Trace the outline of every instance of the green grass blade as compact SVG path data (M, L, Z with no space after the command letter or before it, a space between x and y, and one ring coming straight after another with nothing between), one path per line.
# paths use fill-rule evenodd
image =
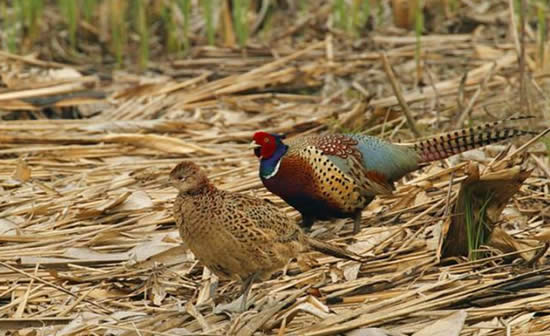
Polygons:
M98 0L83 0L82 8L83 10L83 14L86 20L86 21L90 22L92 18L97 4L96 1Z
M17 27L16 23L17 9L17 5L10 10L7 6L5 2L0 3L0 13L4 25L3 30L5 32L6 40L2 40L3 44L3 48L7 49L11 53L17 53Z
M249 0L233 0L233 20L236 33L239 44L241 47L245 47L248 37L248 30L247 13L249 6Z
M138 33L140 38L139 41L139 66L142 70L146 68L148 63L149 57L149 32L147 22L147 18L145 5L142 0L136 0L135 6L137 13L137 20L136 24Z
M184 19L183 28L183 40L184 50L186 53L189 52L190 48L189 24L191 19L191 1L189 0L179 0L180 10L182 11Z
M213 5L212 0L203 0L200 2L203 8L203 14L205 18L206 23L206 27L208 42L209 45L214 45L215 39L215 35L213 17L213 12L214 8Z
M415 57L417 69L419 71L421 64L421 46L422 48L421 38L424 27L423 6L423 0L418 0L416 9L415 10L416 15L415 24L415 32L416 40Z
M76 1L72 0L59 0L58 3L60 10L67 22L69 34L69 39L72 50L76 48L76 39L78 16L78 9Z
M544 69L545 48L547 33L547 23L546 19L547 13L546 15L547 8L545 0L539 0L537 4L538 38L538 51L539 65L540 69Z
M110 4L110 23L109 21L111 32L111 46L113 51L115 55L116 62L116 66L120 67L122 63L124 50L126 46L126 42L127 34L125 15L126 7L126 1L111 1Z
M464 192L464 212L466 227L468 254L469 260L475 260L480 257L480 253L477 251L481 245L485 244L490 236L486 236L491 231L486 220L485 222L486 216L487 208L494 194L490 193L485 194L483 198L483 202L477 214L480 221L476 222L474 216L474 198L473 191L474 185L468 186Z
M347 20L346 11L347 13L345 0L334 0L333 5L333 12L334 22L336 26L337 27L341 29L346 30L346 18Z

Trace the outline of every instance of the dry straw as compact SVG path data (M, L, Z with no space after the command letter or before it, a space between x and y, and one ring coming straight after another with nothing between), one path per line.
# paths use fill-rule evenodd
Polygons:
M295 49L250 47L246 57L232 50L212 47L197 50L201 57L158 65L161 76L143 77L120 72L108 80L95 74L81 75L76 67L0 52L3 79L10 89L0 92L0 181L0 330L18 330L18 335L103 335L177 335L252 334L335 335L360 327L380 328L386 335L435 335L438 330L454 330L456 335L544 335L550 331L549 269L542 249L549 238L549 174L547 154L539 142L491 162L508 144L462 155L496 171L518 165L534 171L506 207L499 223L519 245L505 254L487 245L485 257L470 262L463 258L440 259L438 237L459 189L465 177L464 166L453 159L434 164L401 180L393 196L377 199L363 213L363 230L352 239L349 235L351 223L340 221L315 227L315 235L345 243L368 260L361 264L312 253L316 265L289 264L288 271L253 287L254 308L243 315L213 314L212 275L181 245L170 211L176 191L167 185L167 172L182 159L193 160L205 168L219 187L269 198L292 215L297 214L263 188L257 176L258 162L246 146L257 129L294 135L332 130L358 130L398 140L413 138L400 107L406 106L423 136L437 131L429 126L452 127L458 120L505 118L515 113L519 100L517 94L518 62L513 45L483 39L473 34L422 36L422 51L431 84L410 91L414 76L415 38L375 34L370 41L385 52L386 68L378 51L350 51L333 30L334 37L298 45ZM547 106L545 72L532 72L531 98L535 116ZM236 298L238 285L223 281L217 288L216 303ZM401 88L399 103L385 73L392 66L393 79ZM291 35L313 19L309 16L287 29ZM47 119L65 113L76 113L84 119ZM309 94L308 88L324 87L322 96ZM525 58L532 58L536 49L526 48ZM461 118L460 105L469 108ZM521 141L509 145L517 150ZM314 15L327 15L325 8ZM533 127L542 131L548 124Z

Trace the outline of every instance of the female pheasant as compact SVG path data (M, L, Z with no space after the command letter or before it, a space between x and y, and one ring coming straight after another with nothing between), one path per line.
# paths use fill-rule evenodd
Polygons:
M206 175L196 164L189 162L182 162L171 171L169 180L179 191L174 204L173 213L182 240L200 261L219 277L242 281L241 311L245 310L248 293L254 280L265 280L274 272L284 267L290 259L297 257L299 253L314 249L341 258L356 259L353 254L338 247L306 236L300 228L275 206L267 201L255 198L247 195L220 190L210 183Z
M511 128L497 127L506 121L498 121L473 128L459 130L436 136L411 144L394 144L373 136L353 134L340 134L316 135L293 138L284 143L284 136L262 132L255 132L251 145L260 161L259 175L265 187L300 212L302 216L302 226L308 230L316 220L324 220L334 218L354 218L353 234L359 232L361 212L373 199L375 195L390 194L394 188L394 182L428 162L440 160L465 151L525 134L532 133ZM526 119L525 116L508 120Z

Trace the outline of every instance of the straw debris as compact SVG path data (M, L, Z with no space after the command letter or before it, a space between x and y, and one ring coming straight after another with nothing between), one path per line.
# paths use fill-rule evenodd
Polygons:
M546 335L550 330L550 268L547 260L550 214L549 157L542 142L527 137L437 162L402 179L393 194L375 199L362 214L362 231L353 238L349 236L350 221L315 224L314 236L346 245L365 260L345 261L315 253L308 255L315 263L306 268L294 261L267 281L253 285L252 309L241 315L214 314L216 305L235 299L239 291L237 283L221 281L213 295L214 276L182 245L170 210L177 191L166 184L169 171L181 160L191 160L202 166L219 188L267 198L296 219L298 214L260 185L257 159L247 147L255 130L292 134L355 131L381 136L396 142L415 139L408 125L414 125L423 136L464 124L510 118L520 110L518 54L507 33L508 1L465 3L441 27L427 26L422 36L420 80L415 59L416 37L411 33L384 25L360 32L355 40L329 24L331 5L326 3L276 31L277 39L265 44L250 42L241 50L226 47L202 46L193 38L189 57L172 60L160 58L141 74L87 64L92 58L68 52L68 43L57 35L45 44L55 56L45 57L43 51L23 56L0 51L0 301L0 331L15 335L282 335L436 335L444 329L454 329L456 335ZM461 186L473 183L466 161L474 161L480 171L475 183L496 191L485 209L494 233L478 259L468 261L460 233L464 215L460 208ZM535 60L537 50L528 24L524 51L526 60L525 93L536 121L519 126L539 133L548 128L548 68ZM391 69L400 93L399 101L384 69ZM202 25L190 22L195 35ZM388 8L382 7L379 16L388 15Z

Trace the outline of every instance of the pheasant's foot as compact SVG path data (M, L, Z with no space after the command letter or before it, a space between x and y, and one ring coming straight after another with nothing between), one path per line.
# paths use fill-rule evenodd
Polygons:
M260 274L257 272L252 274L245 279L242 283L242 293L240 297L236 300L230 303L226 304L220 304L214 309L214 313L218 314L224 311L231 312L244 312L248 309L249 305L247 301L248 295L251 289L252 285L255 280Z
M209 289L209 294L211 298L214 298L216 294L217 289L219 284L219 280L216 278L214 282L213 280L210 284Z
M311 217L306 216L302 215L302 220L300 224L300 225L304 232L309 233L310 233L315 220Z
M359 233L361 226L361 211L358 211L358 212L354 214L353 231L353 235L355 235L358 233Z

